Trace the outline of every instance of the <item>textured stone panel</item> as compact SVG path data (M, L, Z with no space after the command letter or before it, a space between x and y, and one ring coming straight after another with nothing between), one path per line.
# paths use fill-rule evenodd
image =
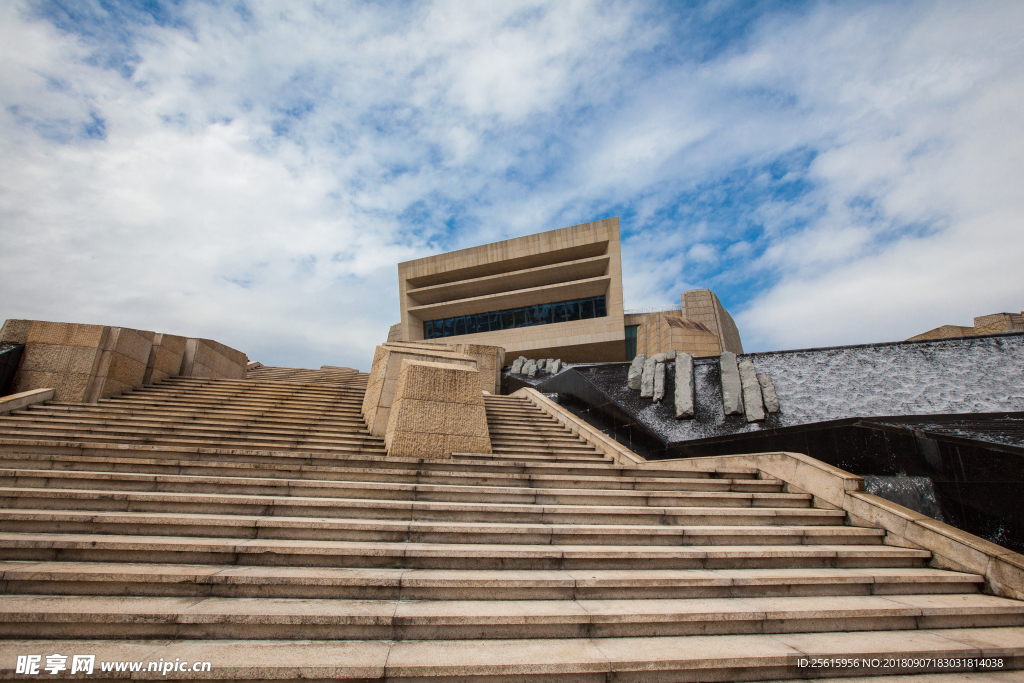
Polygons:
M640 396L643 398L652 398L654 393L654 377L657 364L656 360L652 358L648 358L644 363L641 377Z
M146 333L127 328L111 328L117 330L116 337L113 347L114 352L146 365L152 348L152 333Z
M762 391L752 360L746 359L737 364L742 386L744 410L747 422L764 421L765 413L762 396Z
M758 381L761 387L763 402L768 413L776 413L780 412L780 405L771 376L767 373L757 374Z
M4 342L20 344L26 344L32 323L30 320L25 320L7 319L0 331L0 342Z
M686 353L678 353L675 362L675 415L677 419L692 419L695 415L695 378L693 357Z
M744 413L742 391L742 386L735 354L727 351L721 354L720 361L723 408L726 415L738 415Z
M653 401L657 403L661 402L664 398L666 382L666 363L662 362L656 362L654 377Z
M393 402L388 413L385 441L389 456L432 459L449 458L453 452L491 452L486 416L477 370L465 365L403 359Z
M642 374L646 358L644 354L638 354L632 361L627 376L627 385L629 389L640 391Z

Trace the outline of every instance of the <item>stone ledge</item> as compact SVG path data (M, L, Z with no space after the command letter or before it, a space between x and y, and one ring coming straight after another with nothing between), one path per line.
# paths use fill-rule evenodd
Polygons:
M40 388L11 395L0 397L0 414L6 414L21 408L54 399L55 389L51 388Z
M521 398L526 398L539 408L559 421L575 434L596 448L602 453L620 464L629 465L646 464L643 458L579 419L536 390L528 387L524 387L510 395Z

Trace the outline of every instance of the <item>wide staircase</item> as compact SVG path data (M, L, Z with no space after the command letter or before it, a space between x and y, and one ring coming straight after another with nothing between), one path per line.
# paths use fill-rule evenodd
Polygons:
M0 634L0 677L13 677L18 655L96 654L94 679L183 677L146 671L149 663L210 661L212 672L188 676L254 680L588 681L758 680L812 677L794 664L802 656L933 658L1016 654L1024 667L1024 603L983 594L980 576L928 568L929 551L886 545L884 530L852 526L843 511L814 508L809 494L787 492L785 484L743 469L708 472L651 471L612 462L524 397L485 396L494 454L460 454L446 461L386 458L382 440L369 435L358 413L366 375L342 383L274 381L266 374L246 381L175 379L93 405L42 404L0 418ZM140 662L141 672L100 672L100 662ZM983 674L995 680L1019 680L1018 672Z

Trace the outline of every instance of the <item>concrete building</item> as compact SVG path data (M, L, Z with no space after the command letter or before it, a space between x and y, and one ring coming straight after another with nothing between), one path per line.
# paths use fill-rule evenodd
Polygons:
M448 339L452 336L465 343L502 346L510 359L520 356L534 359L559 358L566 362L609 362L631 360L637 353L652 354L672 349L700 356L720 355L723 351L743 353L739 333L731 317L711 290L693 290L682 293L680 309L653 313L645 311L624 315L618 218L611 218L406 262L398 264L401 322L389 329L388 342Z
M1008 313L1004 312L975 317L973 321L973 327L953 325L943 325L910 338L905 341L916 341L933 339L977 336L1024 331L1024 313Z
M681 308L665 311L643 311L627 312L624 317L626 344L626 360L630 360L638 354L649 356L671 350L688 353L695 356L716 356L726 351L739 354L743 353L739 332L731 316L711 289L697 289L681 293Z
M623 303L618 218L611 218L406 262L398 264L401 321L399 331L388 335L390 341L414 341L458 337L460 342L504 347L507 355L523 355L533 358L556 357L568 362L624 361Z

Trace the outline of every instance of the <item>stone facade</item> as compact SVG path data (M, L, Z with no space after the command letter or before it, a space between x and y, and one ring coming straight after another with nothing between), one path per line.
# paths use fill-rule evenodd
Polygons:
M400 361L401 366L385 433L385 443L389 457L405 457L431 459L450 458L453 453L492 453L485 408L477 371L466 365L411 360L406 358Z
M361 412L371 434L377 436L384 436L388 428L391 411L395 398L403 361L417 361L439 363L466 367L474 371L473 379L477 382L477 392L482 396L479 373L477 373L477 361L470 356L453 350L454 345L422 343L390 342L381 345L376 348Z
M200 340L121 327L25 320L7 320L0 332L0 341L24 344L25 348L12 388L15 393L44 388L54 388L54 400L62 402L95 402L173 376L184 376L243 379L248 360L245 354L212 340ZM191 362L185 362L191 344Z
M443 340L502 347L507 354L522 355L532 359L559 358L566 362L624 361L623 307L618 217L597 221L398 264L401 321L400 338L408 341L423 340L425 321L604 295L607 316L447 337Z
M743 353L738 330L730 315L722 306L713 292L705 289L685 291L681 296L683 307L678 310L629 314L624 316L624 326L637 326L637 353L649 356L668 351L684 352L696 357L718 356L724 351Z
M1008 313L1004 312L975 317L973 327L969 327L953 325L944 325L907 339L906 341L918 341L934 339L965 337L1012 332L1024 331L1024 313Z

